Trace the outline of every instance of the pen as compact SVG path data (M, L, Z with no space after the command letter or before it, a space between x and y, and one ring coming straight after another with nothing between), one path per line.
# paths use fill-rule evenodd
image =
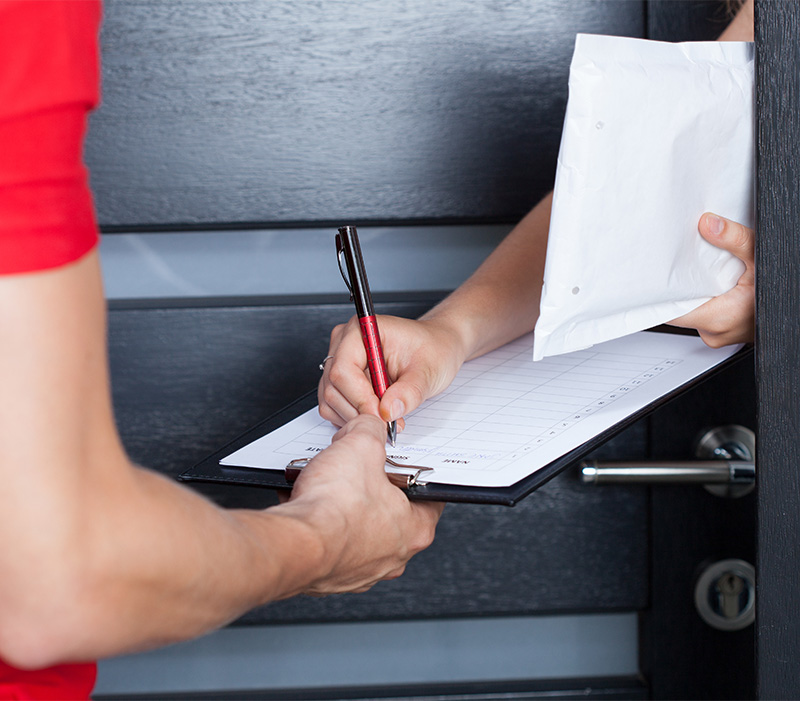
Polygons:
M340 271L354 301L367 356L369 372L374 392L380 400L388 387L389 381L376 318L356 228L355 226L341 226L336 237L337 257ZM387 430L391 446L396 446L396 421L390 421ZM345 267L341 266L343 256Z

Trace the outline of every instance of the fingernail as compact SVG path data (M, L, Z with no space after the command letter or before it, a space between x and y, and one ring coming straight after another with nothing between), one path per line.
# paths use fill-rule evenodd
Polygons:
M715 215L711 214L707 216L707 225L710 233L715 235L719 235L723 231L724 227L724 221L719 217Z
M403 402L399 399L395 399L392 403L391 408L391 420L396 420L402 418L405 414L405 407Z

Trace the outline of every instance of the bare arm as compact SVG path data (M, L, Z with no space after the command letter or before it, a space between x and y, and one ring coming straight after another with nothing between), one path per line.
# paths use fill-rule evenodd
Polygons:
M552 192L540 202L514 229L493 253L465 283L438 306L421 318L434 320L452 327L461 338L465 348L465 360L483 354L533 329L537 318L543 279L552 197ZM718 38L722 41L753 41L753 0L747 0L723 33ZM706 229L701 232L714 243L732 249L733 253L748 255L741 245L729 245Z
M334 358L327 363L319 387L320 414L339 426L361 412L379 415L386 420L397 419L446 387L464 361L493 349L533 329L537 319L546 251L552 195L548 195L517 226L476 272L460 287L418 322L382 317L380 323L389 374L394 381L379 403L364 373L366 359L354 321L333 329L329 353ZM732 252L744 260L747 271L735 290L712 300L691 314L676 320L675 324L698 329L704 339L712 345L747 340L752 331L752 232L733 223L721 234L710 232L705 216L699 226L701 234L714 244ZM721 36L720 40L753 40L753 0L747 0Z
M18 666L33 667L114 654L189 638L228 622L253 606L304 591L321 592L363 590L382 578L398 576L409 557L429 544L441 507L413 504L387 481L383 469L385 426L369 416L346 428L335 445L320 455L298 482L294 496L285 504L263 511L224 511L190 491L128 462L113 424L105 346L105 314L97 256L94 252L72 265L48 272L0 277L0 388L0 476L0 657ZM363 483L363 490L343 489L344 484Z
M746 0L736 14L730 23L720 36L718 40L725 41L754 41L754 0Z

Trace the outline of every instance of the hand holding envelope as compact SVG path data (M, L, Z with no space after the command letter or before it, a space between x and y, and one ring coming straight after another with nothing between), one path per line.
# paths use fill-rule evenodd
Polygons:
M696 329L704 342L714 349L735 343L752 342L755 336L755 239L753 229L707 212L701 219L697 230L711 243L732 253L745 264L745 270L734 288L723 294L712 299L689 313L669 322L672 325Z
M583 348L679 318L693 320L685 315L735 287L746 268L737 256L706 241L696 230L702 213L710 211L752 227L753 213L753 51L751 43L725 42L673 44L615 37L578 35L570 75L570 94L558 163L540 313L535 336L534 359Z

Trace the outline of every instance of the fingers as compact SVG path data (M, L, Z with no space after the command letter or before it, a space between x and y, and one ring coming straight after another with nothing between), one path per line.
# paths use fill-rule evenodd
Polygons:
M378 417L378 400L365 371L367 363L364 345L354 316L348 324L336 326L332 331L328 354L330 358L325 364L318 388L319 413L323 418L340 427L360 414L372 414Z
M703 238L713 245L727 251L741 260L746 268L733 289L712 299L694 310L671 322L677 326L696 329L705 343L711 347L716 348L736 343L752 342L754 338L755 291L754 286L755 270L754 260L755 238L754 233L750 228L707 211L700 219L698 229Z
M386 424L376 417L368 414L357 415L333 436L331 449L319 454L317 459L324 458L328 462L334 459L341 459L340 453L344 453L346 460L350 463L366 464L373 472L380 473L384 472L385 458Z
M357 319L353 317L348 324L338 326L333 330L328 353L333 357L327 362L319 385L318 396L321 416L338 426L342 426L359 414L373 414L387 421L400 420L409 411L417 407L426 396L424 378L421 372L403 373L396 362L393 375L395 380L379 402L368 374L366 355ZM393 344L391 340L387 341L385 335L386 328L391 330L395 319L382 317L380 321L385 350L391 353Z
M379 412L379 401L372 388L371 383L364 378L362 373L363 382L358 380L359 369L352 369L350 373L340 376L340 371L333 372L332 376L321 380L318 392L319 413L324 418L340 428L360 414L370 414L378 416ZM361 397L362 401L354 403L348 400L346 396L354 396Z
M368 439L371 437L380 441L381 446L385 440L386 430L386 424L376 417L368 414L363 414L355 417L350 421L335 434L332 440L335 442L340 440L347 436L354 436L351 440L362 436Z
M423 370L412 368L403 373L386 391L380 401L379 409L380 417L386 421L400 420L404 416L418 407L431 393L426 374Z
M755 238L752 230L744 225L724 218L712 213L708 212L702 215L698 227L700 234L711 244L729 252L738 258L745 264L746 268L743 278L747 276L751 279L754 275L754 258Z
M436 527L444 509L445 502L410 502L411 510L414 511L417 522L415 529L415 536L409 543L410 556L416 554L429 547L433 542L435 535Z
M326 550L334 559L322 568L323 576L310 583L307 593L320 596L331 593L365 591L380 581L400 577L410 558L431 544L444 505L437 503L410 502L405 494L387 479L384 468L386 424L372 415L360 415L338 431L331 446L317 455L296 481L292 499L286 506L291 507L294 499L294 513L310 522L323 541L331 541Z
M452 380L464 359L462 344L452 331L430 320L417 321L381 315L379 322L387 366L392 382L379 401L372 386L367 369L367 360L357 319L353 318L348 324L336 327L332 333L329 351L330 358L325 365L318 392L320 415L339 427L360 414L372 414L386 421L398 421L398 428L402 430L404 416L418 407L423 401L445 389Z

